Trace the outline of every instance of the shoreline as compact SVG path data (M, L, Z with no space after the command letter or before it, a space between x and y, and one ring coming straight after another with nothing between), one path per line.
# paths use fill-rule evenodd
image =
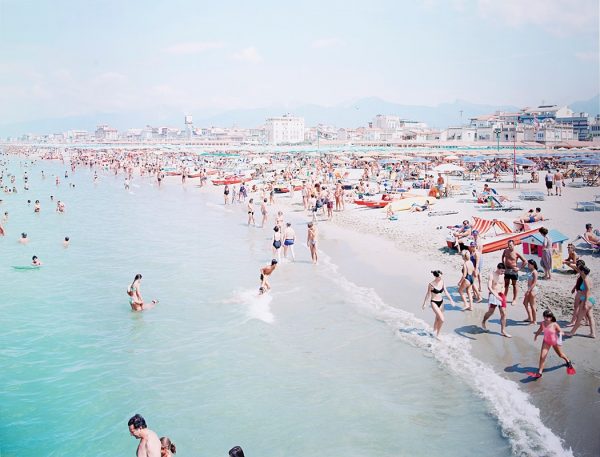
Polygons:
M519 299L515 306L508 306L508 326L513 338L507 339L499 336L499 314L495 313L488 323L489 333L479 327L488 303L474 303L474 311L470 313L459 311L460 300L455 283L459 279L460 257L441 253L438 230L422 230L434 224L444 226L462 218L463 214L428 218L426 214L405 212L400 216L418 218L413 224L402 225L402 218L394 222L387 221L384 210L359 209L347 207L344 212L335 213L331 221L318 219L321 250L328 255L344 277L361 287L372 289L387 304L411 314L427 323L427 330L431 329L433 314L428 304L422 312L421 307L427 282L431 279L430 271L441 267L449 290L458 306L454 308L447 305L441 336L456 335L470 342L471 354L478 360L490 365L494 372L504 379L511 381L539 412L543 424L563 440L564 447L579 456L596 456L600 450L600 443L595 425L600 421L600 410L593 407L600 377L600 362L598 358L597 341L578 335L565 341L565 351L573 360L578 371L576 377L567 377L562 368L562 361L554 354L550 355L547 362L548 373L541 382L532 382L524 372L537 368L541 339L533 342L533 334L539 326L521 325L526 313L521 303L524 281L519 281ZM562 275L555 273L551 281L543 281L544 295L538 304L538 315L546 306L550 307L562 318L566 317L573 300L564 289L574 283L576 275ZM296 194L293 201L287 197L276 197L275 205L269 207L271 215L280 210L305 224L309 219ZM484 255L484 266L489 267L502 255L500 251ZM297 230L297 237L303 242L304 231ZM482 279L488 278L489 268L485 268ZM587 328L581 327L578 333L585 332ZM457 202L441 200L441 204Z

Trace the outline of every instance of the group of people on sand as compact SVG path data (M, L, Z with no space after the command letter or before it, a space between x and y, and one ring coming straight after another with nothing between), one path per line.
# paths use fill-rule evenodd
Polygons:
M148 428L145 418L139 414L136 414L128 420L128 426L130 435L139 441L136 453L136 457L173 457L176 453L177 449L175 444L169 437L165 436L159 438L157 433ZM228 457L244 457L244 452L240 446L235 446L229 450Z
M577 280L571 292L575 295L573 317L566 327L573 326L572 331L564 333L550 310L544 310L542 322L538 322L537 307L537 299L539 292L538 280L543 279L551 279L552 259L552 242L549 238L547 229L543 227L538 231L544 238L543 250L541 264L544 274L541 278L536 260L526 259L515 250L514 240L509 240L495 269L491 272L487 282L488 294L488 308L482 319L481 326L487 332L487 322L498 308L500 315L500 334L508 339L512 337L507 331L507 306L509 293L512 289L512 306L518 301L518 288L519 272L525 269L526 279L526 286L522 303L526 312L525 324L534 325L540 323L535 338L544 333L544 340L541 351L538 372L531 374L535 377L541 377L548 352L551 348L566 362L569 374L575 374L571 362L562 351L562 335L569 337L575 335L580 326L587 322L590 328L590 338L596 338L596 328L592 311L596 300L591 294L590 270L583 260L577 258L572 243L568 248L568 256L563 263L571 268L577 275ZM462 273L458 285L458 291L462 299L464 312L472 310L474 297L478 302L482 301L481 276L482 255L477 235L472 230L474 241L470 243L469 247L461 252L462 262ZM438 338L444 322L444 295L454 307L454 299L447 290L441 270L433 270L433 281L428 283L422 309L429 301L435 317L433 327L434 333ZM468 221L464 221L464 232L469 230Z

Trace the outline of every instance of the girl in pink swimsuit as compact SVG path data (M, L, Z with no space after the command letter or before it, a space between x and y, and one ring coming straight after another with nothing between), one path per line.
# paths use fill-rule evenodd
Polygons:
M553 348L558 356L564 360L565 360L568 374L574 374L574 370L571 361L561 350L562 338L559 339L559 333L562 337L563 332L558 324L554 315L550 310L544 310L543 315L544 319L541 324L534 337L534 342L543 331L543 342L540 355L538 372L534 376L538 378L542 376L546 359L550 348Z

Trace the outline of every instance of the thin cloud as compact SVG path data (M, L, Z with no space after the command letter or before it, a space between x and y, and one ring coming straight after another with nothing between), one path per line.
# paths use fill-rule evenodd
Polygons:
M556 35L564 35L576 32L590 31L597 27L598 7L598 0L505 0L501 1L493 0L477 0L478 13L487 18L502 21L510 26L517 27L530 25L539 26Z
M599 52L597 51L584 51L582 52L578 52L574 55L578 60L587 61L598 61L599 59Z
M315 48L329 48L339 46L343 44L342 40L336 37L331 37L329 38L324 38L318 39L312 42L312 47Z
M256 63L254 64L260 63L264 60L255 47L247 47L233 54L232 57L235 60L243 62Z
M184 55L199 54L209 50L223 48L224 44L220 42L181 42L172 45L165 48L164 51L170 54L177 55Z

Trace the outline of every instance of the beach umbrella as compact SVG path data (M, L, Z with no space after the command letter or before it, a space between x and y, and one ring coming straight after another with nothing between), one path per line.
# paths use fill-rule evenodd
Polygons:
M256 157L258 158L254 158L250 163L255 165L262 164L268 164L269 162L269 160L263 157Z
M586 166L596 166L600 165L600 159L586 159L579 162L579 165Z
M413 157L415 158L410 158L409 161L413 163L427 163L431 162L431 161L425 158L421 157Z
M453 164L442 164L433 168L432 170L436 172L443 173L448 173L458 171L464 171L464 168L460 166Z
M450 155L446 157L443 159L449 161L454 161L459 159L459 157L455 155Z
M535 165L535 162L524 157L517 157L516 160L516 164L522 166L530 166Z

